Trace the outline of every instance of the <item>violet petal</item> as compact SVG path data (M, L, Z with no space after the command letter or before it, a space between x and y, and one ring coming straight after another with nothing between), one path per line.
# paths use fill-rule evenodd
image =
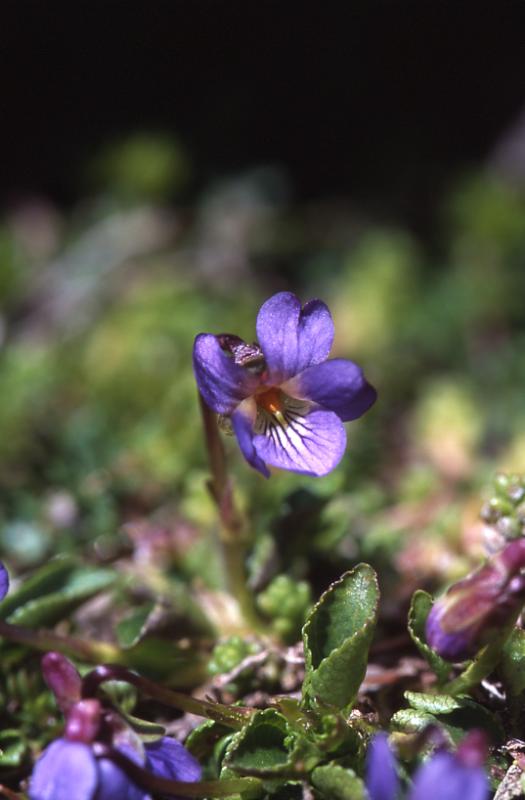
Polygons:
M255 420L256 412L255 402L250 399L243 402L233 413L231 419L232 425L235 433L242 453L248 463L262 474L266 479L271 475L266 465L256 452L254 445L254 436L253 425Z
M325 475L335 468L343 456L346 445L346 433L343 425L336 413L315 409L303 417L294 417L284 427L277 423L269 427L267 433L255 435L253 441L256 453L267 464L285 469L316 476Z
M320 300L311 300L301 310L301 305L294 293L282 292L275 295L265 302L258 313L256 327L258 341L264 353L271 379L274 383L279 383L295 375L311 365L320 363L328 357L334 339L334 327L329 308Z
M202 774L202 769L199 763L186 749L181 743L171 737L164 737L158 741L146 745L146 768L158 775L168 779L189 782L200 781Z
M193 354L193 362L195 375L199 391L207 405L215 412L223 414L230 414L240 402L252 392L257 382L252 375L234 362L232 358L226 355L221 349L217 338L211 334L199 334L195 340Z
M349 421L358 418L370 408L377 398L376 390L367 382L360 367L348 360L340 359L333 359L320 364L311 366L283 385L282 390L294 397L311 400L328 410L335 412L342 421Z
M62 738L50 743L36 763L31 779L29 789L29 800L93 800L98 780L98 771L96 762L90 747L82 743L68 742Z
M461 764L453 754L446 752L438 752L419 768L415 776L409 800L441 800L445 798L449 800L487 800L489 793L489 787L485 770L481 767L471 767Z
M388 736L384 733L378 733L372 739L367 752L365 783L370 800L395 800L399 792L399 781L396 760L388 744Z

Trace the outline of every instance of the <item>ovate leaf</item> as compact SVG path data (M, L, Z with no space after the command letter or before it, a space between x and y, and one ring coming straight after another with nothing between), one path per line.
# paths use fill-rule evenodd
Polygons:
M376 623L379 592L375 571L368 564L360 564L331 585L311 611L303 630L306 672L303 693L305 701L315 701L341 709L349 707L354 701L366 671L368 651Z

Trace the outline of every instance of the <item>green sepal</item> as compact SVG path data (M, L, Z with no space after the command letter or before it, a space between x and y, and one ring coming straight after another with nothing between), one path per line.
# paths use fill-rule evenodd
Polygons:
M408 631L414 643L423 657L437 676L440 683L446 682L453 666L451 663L442 658L426 643L425 634L425 623L433 604L432 597L426 592L422 590L417 590L412 597L409 613L408 622Z
M379 593L376 574L368 564L360 564L332 584L311 611L303 629L306 674L303 686L303 701L308 704L319 703L339 709L347 709L353 704L366 671L369 648L376 624Z
M363 781L351 770L334 763L330 763L316 768L312 773L311 778L311 782L314 787L325 800L366 800L367 795Z

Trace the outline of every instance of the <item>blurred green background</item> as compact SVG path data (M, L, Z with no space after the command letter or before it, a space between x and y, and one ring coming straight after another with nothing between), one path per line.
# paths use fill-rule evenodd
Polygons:
M257 308L274 290L291 289L305 301L316 295L330 304L337 330L333 354L358 361L380 394L377 404L361 421L350 425L348 454L334 474L318 480L280 472L266 482L245 464L233 440L226 440L242 503L250 516L256 548L252 561L252 580L264 587L273 573L288 572L321 588L347 564L364 557L406 577L397 590L405 597L415 585L462 572L467 557L482 552L477 519L480 501L497 469L522 470L525 445L525 314L525 197L522 191L487 168L465 175L448 193L439 212L440 252L430 251L405 229L378 226L333 203L291 203L284 171L262 167L209 183L191 208L166 201L181 192L192 171L191 157L172 137L135 134L104 148L88 166L97 190L65 214L43 200L30 200L5 213L0 230L0 276L2 323L0 422L1 549L14 572L30 569L60 552L79 553L101 563L153 547L152 531L158 530L158 548L186 579L216 579L202 574L201 554L215 516L205 490L206 468L191 362L192 341L198 332L233 332L251 341Z

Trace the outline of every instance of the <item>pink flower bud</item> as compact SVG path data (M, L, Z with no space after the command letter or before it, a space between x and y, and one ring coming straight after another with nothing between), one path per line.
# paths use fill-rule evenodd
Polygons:
M72 663L64 656L57 652L48 652L42 659L42 670L44 679L46 683L55 696L57 704L64 714L72 705L80 700L81 696L81 678L78 672Z

